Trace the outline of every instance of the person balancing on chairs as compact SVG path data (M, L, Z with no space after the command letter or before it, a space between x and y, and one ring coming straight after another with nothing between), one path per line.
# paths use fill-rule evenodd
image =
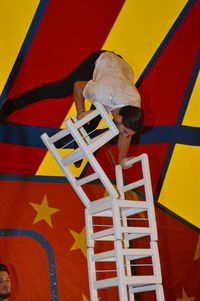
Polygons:
M0 109L0 123L4 122L10 114L19 109L43 99L52 98L62 98L73 94L77 112L77 118L80 119L87 115L89 111L85 111L85 99L88 99L92 104L98 100L105 108L107 112L112 114L113 119L119 131L118 146L118 161L124 169L125 163L128 159L126 157L132 136L142 130L144 117L141 107L141 99L138 91L134 84L134 77L133 70L123 58L111 51L100 50L95 52L90 55L75 69L63 79L58 81L52 82L38 86L16 97L5 100ZM90 121L89 131L95 128L100 120Z

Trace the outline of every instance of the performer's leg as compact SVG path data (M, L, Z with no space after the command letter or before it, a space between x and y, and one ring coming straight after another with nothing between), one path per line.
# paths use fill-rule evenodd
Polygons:
M75 69L68 75L63 79L59 81L52 82L38 86L16 97L8 99L4 102L0 110L0 122L2 122L13 112L26 106L39 101L43 99L54 98L62 98L71 95L73 90L74 83L77 81L87 81L92 79L94 69L96 60L103 51L98 51L92 54L88 57Z

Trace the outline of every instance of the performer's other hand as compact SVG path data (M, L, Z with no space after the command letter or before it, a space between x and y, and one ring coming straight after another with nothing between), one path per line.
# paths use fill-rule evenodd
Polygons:
M86 116L91 112L93 111L91 110L89 111L82 111L81 113L77 114L77 119L79 120L85 117Z
M133 156L131 157L126 157L121 160L120 164L123 169L128 169L132 167L132 164L126 166L125 163L130 160L136 157Z

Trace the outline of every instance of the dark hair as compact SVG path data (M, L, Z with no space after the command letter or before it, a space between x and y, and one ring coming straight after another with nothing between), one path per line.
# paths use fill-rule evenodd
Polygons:
M133 106L127 105L129 106L125 106L120 109L119 114L120 115L123 117L122 120L122 124L126 127L136 132L140 132L141 131L143 127L144 117L143 111L141 108L134 106Z
M5 265L1 263L0 264L0 272L4 271L8 273L9 275L8 267Z

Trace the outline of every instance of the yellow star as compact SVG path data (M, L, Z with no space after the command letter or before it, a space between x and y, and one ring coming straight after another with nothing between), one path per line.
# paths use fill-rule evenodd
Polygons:
M69 230L73 237L75 241L70 250L70 251L78 249L82 249L81 250L85 257L87 257L87 251L86 253L87 248L86 239L86 231L85 226L82 231L80 232L82 233L78 233L71 230Z
M82 301L89 301L87 298L87 296L86 298L84 294L82 294L82 298L83 296Z
M176 298L176 301L194 301L195 299L195 297L188 297L183 287L182 292L182 298Z
M45 220L50 227L52 227L51 215L57 212L58 211L60 211L60 209L53 208L48 206L48 203L46 195L45 195L43 200L41 204L38 204L30 202L30 204L37 212L37 214L33 222L33 224L34 224L42 220Z
M196 249L194 257L194 261L199 259L200 257L200 234L199 236Z

